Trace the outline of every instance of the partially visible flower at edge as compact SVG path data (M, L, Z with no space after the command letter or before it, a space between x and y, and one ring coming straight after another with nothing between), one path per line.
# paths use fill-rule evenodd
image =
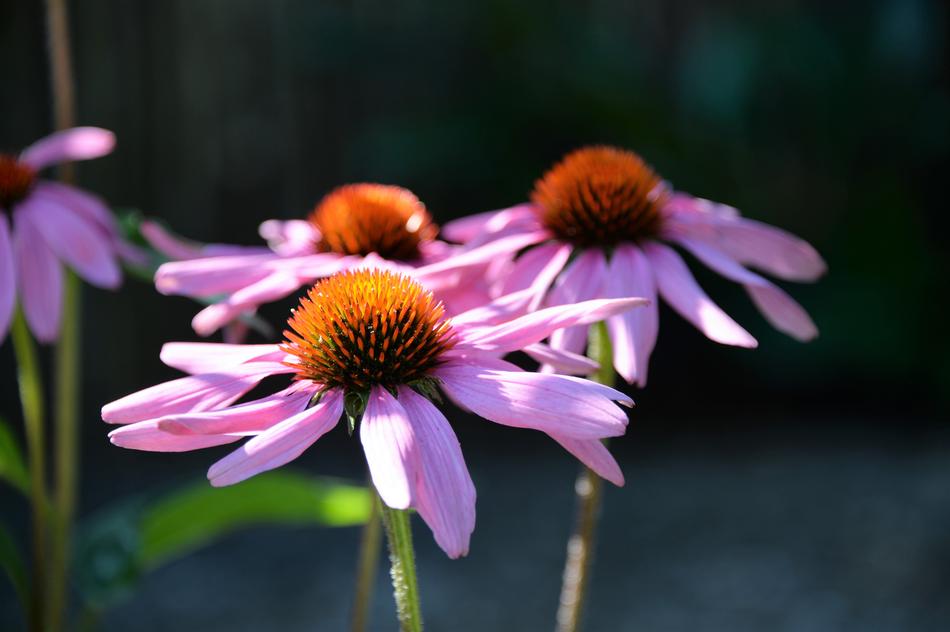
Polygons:
M758 342L713 302L698 285L681 256L664 241L679 245L716 273L743 285L759 310L775 328L802 342L816 338L818 330L806 311L779 287L745 267L752 266L788 281L814 281L827 271L823 259L808 243L780 229L742 217L736 209L674 191L634 152L603 146L581 148L567 155L536 183L530 203L467 217L444 225L443 234L454 242L483 244L506 241L515 245L508 253L509 266L498 271L491 293L496 296L528 289L534 293L531 306L566 304L593 298L641 296L652 300L647 308L616 315L607 320L617 372L630 383L646 384L649 361L659 328L657 295L714 342L752 348ZM577 327L553 333L550 346L575 353L583 351L587 328ZM520 236L533 239L529 248L514 240Z
M111 153L116 142L113 132L93 127L78 127L57 132L35 142L16 156L0 154L0 342L6 337L18 295L27 323L38 340L49 343L58 338L62 314L62 262L74 269L79 276L94 286L113 290L121 284L122 274L118 259L134 260L141 254L121 238L119 229L109 209L98 197L72 186L37 177L40 170L59 163L97 158Z
M624 476L600 439L624 434L628 418L613 402L633 404L627 396L611 388L581 378L525 372L501 359L504 354L534 346L559 328L596 322L647 303L639 298L596 300L540 310L496 325L482 323L477 310L450 320L428 290L407 276L387 270L364 269L338 273L316 284L290 317L284 345L232 345L212 343L169 343L162 349L162 361L191 375L137 392L102 407L103 420L124 426L109 433L112 442L120 447L175 453L252 439L211 467L208 476L214 486L230 485L293 460L346 416L352 431L356 423L375 487L386 504L397 509L415 508L432 530L439 545L453 558L466 554L475 521L475 491L452 427L434 404L440 390L462 407L499 424L543 431L601 476L621 486ZM267 376L292 375L292 384L271 396L235 404ZM543 352L550 361L574 364L576 357L549 349Z

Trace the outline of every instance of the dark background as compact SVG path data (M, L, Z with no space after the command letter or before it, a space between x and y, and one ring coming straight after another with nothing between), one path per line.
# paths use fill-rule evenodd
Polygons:
M609 491L589 630L942 630L950 626L950 432L950 346L946 332L946 157L950 132L946 5L935 0L875 0L868 2L440 2L168 1L87 0L71 3L80 123L114 129L120 141L115 155L80 166L81 183L119 207L135 207L197 240L253 244L263 219L301 217L330 188L348 181L377 181L407 186L442 220L524 201L535 177L566 151L585 143L609 143L636 149L678 189L736 206L748 216L786 228L812 242L827 259L831 273L815 285L789 288L815 318L822 336L805 346L772 331L737 287L693 266L704 288L761 342L755 352L714 345L665 309L648 389L639 393L628 436L612 445L628 476L627 488ZM553 624L564 538L571 523L573 463L555 444L533 435L460 418L457 428L479 491L479 522L469 559L449 562L423 530L417 531L424 606L432 630L546 630ZM105 629L343 629L350 596L357 530L275 529L251 530L161 570L103 622ZM156 357L163 341L195 339L188 326L196 306L132 280L117 294L86 291L83 514L92 514L119 496L168 487L201 475L222 450L170 456L127 452L109 446L97 412L102 403L173 375ZM0 0L0 149L14 151L50 131L42 3ZM296 465L324 474L362 476L357 446L339 432L308 452ZM0 410L16 421L18 409L10 344L0 346ZM392 605L381 574L373 629L393 629ZM0 493L3 518L23 531L27 509L13 494ZM17 626L12 591L0 585L0 629Z

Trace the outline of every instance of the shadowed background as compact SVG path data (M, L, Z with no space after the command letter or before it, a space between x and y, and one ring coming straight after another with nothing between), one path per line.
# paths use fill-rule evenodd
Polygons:
M714 345L665 308L648 389L639 393L628 436L612 445L627 474L628 487L609 492L589 621L591 630L942 630L950 624L944 593L950 574L950 365L944 294L948 263L943 165L950 136L946 6L936 1L808 2L577 2L389 3L87 0L71 3L80 123L114 129L120 142L114 156L79 166L81 182L117 207L134 207L197 240L257 244L256 226L264 219L302 217L330 188L345 182L378 181L412 188L439 221L522 202L539 174L566 151L591 142L634 148L678 189L736 206L748 216L786 228L813 243L829 262L830 274L814 286L785 286L813 314L822 336L803 346L771 330L738 287L692 266L710 295L761 341L755 352ZM576 465L550 440L457 417L456 427L479 491L479 523L468 560L449 562L424 530L417 531L424 607L433 630L549 629L553 622L564 540L573 518L571 487ZM142 591L103 619L103 629L343 629L350 598L357 530L285 529L250 530L161 570L146 581ZM131 279L119 294L85 291L85 410L82 514L93 514L113 499L197 478L225 449L182 455L141 454L111 448L97 414L101 403L174 375L156 357L164 341L195 339L188 325L196 306ZM6 59L0 114L0 150L14 151L50 130L42 3L1 1L0 58ZM296 464L311 471L360 479L363 467L356 444L339 431L311 450ZM0 347L0 411L16 422L18 409L10 344ZM381 574L372 629L393 629L391 599ZM26 507L2 490L2 518L25 533ZM0 584L0 628L19 625L10 588ZM277 324L291 301L264 311Z

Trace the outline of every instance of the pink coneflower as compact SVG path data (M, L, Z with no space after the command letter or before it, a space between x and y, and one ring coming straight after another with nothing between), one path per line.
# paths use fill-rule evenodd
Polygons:
M74 269L84 279L97 287L114 288L121 283L121 270L116 256L131 256L132 252L121 240L112 215L102 201L90 194L68 185L39 178L39 171L56 163L91 159L110 154L115 144L115 136L107 130L91 127L80 127L57 132L32 144L18 156L0 154L0 342L6 336L16 302L17 290L25 317L34 335L44 343L57 339L60 328L62 297L62 262Z
M224 256L213 256L164 264L156 274L156 286L161 293L204 299L215 299L214 303L197 314L192 323L195 332L206 337L243 313L252 312L261 305L281 299L333 273L370 263L407 271L443 260L457 248L435 238L438 230L424 205L411 191L395 186L363 183L341 186L325 196L306 220L268 220L261 225L260 232L270 245L270 251ZM455 312L470 306L471 291L445 292L439 295Z
M682 258L668 243L679 245L717 273L744 286L757 307L773 326L798 340L807 341L817 336L817 329L804 309L773 283L744 267L749 265L790 281L814 281L826 271L824 261L809 244L782 230L740 216L735 209L673 191L636 153L599 145L571 152L537 181L529 204L461 219L443 227L448 239L466 242L536 235L535 245L520 254L500 276L494 291L499 295L530 287L535 291L534 304L558 305L598 297L642 296L652 300L648 308L615 315L607 320L617 372L629 382L645 385L649 358L658 332L657 294L714 342L753 348L758 342L722 310L700 288ZM551 347L580 353L584 347L586 328L576 327L552 334Z
M540 310L499 325L483 325L476 316L446 319L443 307L424 286L401 273L363 269L338 273L314 285L291 316L283 345L169 344L162 350L163 361L192 375L135 393L103 407L103 420L126 425L109 434L114 445L150 451L184 451L252 439L211 467L208 476L214 486L233 484L293 460L346 416L352 430L356 423L375 487L386 504L396 509L416 508L450 557L466 554L475 519L475 491L452 427L436 406L439 389L463 407L501 425L542 430L603 477L619 485L624 482L619 467L599 439L623 434L628 418L613 402L632 403L623 393L580 378L524 372L500 359L500 355L536 344L559 328L596 322L645 303L643 299L598 300ZM275 394L249 402L234 404L266 377L281 374L294 377L290 385ZM552 358L572 363L572 355L549 350Z

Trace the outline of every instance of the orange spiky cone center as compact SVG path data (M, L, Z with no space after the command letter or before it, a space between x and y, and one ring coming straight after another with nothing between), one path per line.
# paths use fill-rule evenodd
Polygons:
M330 388L341 387L346 391L364 392L376 385L392 388L426 378L428 372L440 364L442 355L454 345L450 322L444 319L444 306L417 282L404 275L382 270L357 270L335 274L319 282L311 288L289 320L282 349L293 356L298 378L310 380Z
M635 241L659 233L662 219L660 210L668 194L660 177L636 153L607 146L583 147L567 155L536 182L531 198L539 210L541 222L559 238L582 247L609 247L625 241Z
M434 239L438 230L422 203L413 193L400 187L374 184L353 184L340 187L328 194L310 215L309 220L321 233L316 248L322 252L333 252L346 255L366 255L373 253L390 260L411 261L421 258L420 246L425 242Z
M0 210L9 209L15 204L27 196L35 181L36 172L30 166L18 161L15 157L0 153Z

